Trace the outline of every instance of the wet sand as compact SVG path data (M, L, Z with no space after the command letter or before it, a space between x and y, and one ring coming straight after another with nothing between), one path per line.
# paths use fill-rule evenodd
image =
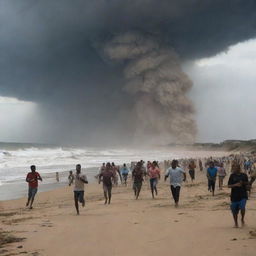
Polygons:
M139 200L134 200L131 183L126 187L120 186L113 189L113 199L111 205L103 205L102 185L90 184L86 187L86 207L81 209L80 217L76 215L73 203L73 193L71 187L59 188L53 191L38 193L33 210L24 209L26 198L15 200L0 202L0 230L10 231L17 237L26 238L24 241L10 244L1 249L3 255L45 255L53 256L58 255L67 256L74 255L78 256L87 255L140 255L165 255L196 256L200 255L207 256L219 255L246 256L254 256L256 252L256 189L253 190L252 195L247 205L246 226L238 229L233 228L233 222L229 208L229 189L225 188L221 191L217 190L215 198L208 192L205 174L197 170L195 184L185 183L181 190L180 207L175 209L169 188L169 181L164 182L163 178L159 183L159 195L153 201L149 190L148 183L144 184Z

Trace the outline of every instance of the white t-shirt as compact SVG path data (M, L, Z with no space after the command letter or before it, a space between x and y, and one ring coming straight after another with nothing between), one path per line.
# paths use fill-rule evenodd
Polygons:
M84 185L85 183L81 180L79 179L81 178L86 181L87 181L87 179L86 175L82 174L75 174L74 177L74 191L84 191Z
M170 176L170 184L174 186L174 187L181 186L181 185L183 181L185 171L182 168L178 167L177 166L174 170L171 166L170 168L168 168L165 175L168 176Z

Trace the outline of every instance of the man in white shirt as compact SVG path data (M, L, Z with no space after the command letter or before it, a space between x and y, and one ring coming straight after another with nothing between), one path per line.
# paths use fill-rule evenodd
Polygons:
M178 167L178 160L173 160L171 164L171 167L167 169L165 176L165 181L169 176L170 178L170 185L173 198L175 203L175 207L178 207L180 191L181 186L182 182L186 180L186 174L184 170L182 168Z
M79 207L78 202L82 203L83 208L85 206L84 193L84 185L85 183L88 184L88 181L86 175L82 174L81 173L81 166L82 165L78 164L76 166L76 173L74 179L74 196L75 206L77 213L78 216L79 214Z

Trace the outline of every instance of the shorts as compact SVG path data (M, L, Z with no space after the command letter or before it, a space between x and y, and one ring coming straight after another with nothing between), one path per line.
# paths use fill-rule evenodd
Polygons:
M125 180L127 179L128 175L128 173L123 173L122 175Z
M37 188L33 188L29 187L28 193L28 197L30 198L34 198L37 192Z
M196 179L195 178L195 170L191 169L190 171L189 169L189 174L192 180Z
M140 182L141 181L137 181L133 183L133 189L136 190L141 190L142 185L142 181Z
M85 202L84 201L84 191L74 191L74 199L79 201L81 203Z
M103 190L106 194L107 192L110 193L112 189L112 184L109 185L108 183L107 185L103 183Z
M231 202L230 208L231 208L232 213L236 214L240 211L238 210L244 210L246 206L246 203L247 199L242 199L242 200L234 202Z
M151 178L150 180L150 184L151 188L155 188L157 184L158 179L156 178Z

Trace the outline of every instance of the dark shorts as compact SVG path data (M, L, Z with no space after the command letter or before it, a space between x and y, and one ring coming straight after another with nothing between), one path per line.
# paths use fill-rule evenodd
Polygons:
M151 178L150 180L150 184L151 188L155 188L157 184L157 180L158 182L157 178Z
M84 201L84 191L74 191L74 199L79 201L81 203L85 202Z
M123 173L122 176L124 179L127 179L128 175L128 173Z
M195 178L195 170L191 169L190 171L189 169L189 174L192 180L196 179Z
M111 192L112 188L112 184L104 184L103 182L103 190L105 193L110 192Z
M34 198L36 194L38 189L37 188L33 188L29 187L28 193L28 197L30 198Z
M142 186L142 181L140 182L141 181L137 181L133 183L133 189L140 190Z
M232 213L238 214L237 213L240 211L238 210L244 210L246 206L247 199L242 199L242 200L234 202L231 202L230 208L231 208Z

